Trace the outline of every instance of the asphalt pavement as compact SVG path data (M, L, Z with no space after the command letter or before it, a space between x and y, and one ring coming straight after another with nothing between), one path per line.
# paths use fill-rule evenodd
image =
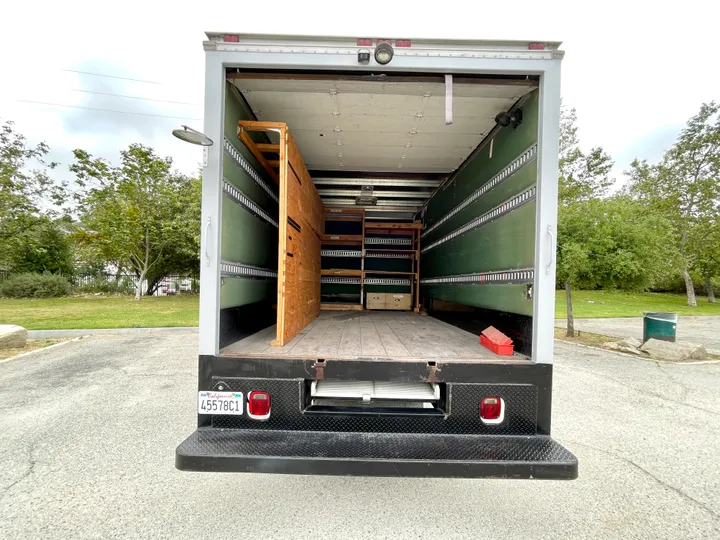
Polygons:
M0 539L23 538L186 538L381 539L388 538L471 539L720 538L720 364L664 364L556 342L553 436L579 456L581 477L574 481L408 479L189 473L174 469L174 448L195 428L196 334L93 336L0 365Z

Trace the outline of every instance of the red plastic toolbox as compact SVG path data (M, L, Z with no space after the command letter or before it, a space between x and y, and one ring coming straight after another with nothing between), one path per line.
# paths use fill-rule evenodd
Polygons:
M514 344L506 345L502 345L494 343L484 336L481 335L480 343L487 348L493 352L499 355L512 356L514 349Z
M481 345L496 353L494 354L509 356L513 355L514 347L512 340L507 336L498 330L491 326L490 326L481 333L480 340Z

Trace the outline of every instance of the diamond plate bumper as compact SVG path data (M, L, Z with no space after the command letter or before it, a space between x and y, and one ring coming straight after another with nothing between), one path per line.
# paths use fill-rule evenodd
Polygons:
M176 466L179 470L213 472L241 472L404 477L430 477L572 479L577 477L578 464L575 456L548 436L512 436L318 432L301 431L244 430L200 428L182 443L176 450Z

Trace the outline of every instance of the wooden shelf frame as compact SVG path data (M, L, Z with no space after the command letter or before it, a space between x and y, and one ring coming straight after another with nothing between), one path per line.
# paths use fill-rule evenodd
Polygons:
M365 270L364 273L374 275L397 275L410 276L414 276L414 272L393 271L375 270Z
M324 234L322 238L322 243L328 245L362 245L364 242L364 235L332 235Z
M362 269L321 269L320 276L332 276L355 277L364 277Z
M380 248L364 248L364 252L394 253L409 254L411 263L411 272L374 271L366 270L366 274L387 275L405 275L410 276L410 293L412 300L412 308L414 312L419 313L421 308L419 299L420 279L420 236L424 225L419 221L408 223L384 222L372 222L367 225L367 232L370 234L390 236L401 235L410 237L410 249Z
M361 235L343 235L327 234L326 224L322 240L322 245L342 245L359 246L361 269L321 269L321 276L360 277L360 302L356 304L339 304L327 303L321 304L321 310L364 310L364 304L364 243L366 222L365 221L365 210L361 208L325 208L324 215L324 224L331 222L352 222L361 224Z
M361 245L361 270L328 269L321 272L323 276L344 276L361 277L360 284L361 300L360 309L364 309L364 285L366 276L408 276L410 283L410 294L412 301L412 311L420 312L419 294L420 272L420 234L423 227L420 221L406 223L365 221L365 210L360 208L325 208L325 222L362 222L362 235L323 235L323 244L348 245ZM411 268L409 272L382 270L366 270L365 261L369 253L408 254L410 260ZM365 241L368 234L372 235L395 236L409 236L410 243L407 247L399 248L390 248L384 247L374 248L365 246ZM344 309L332 304L323 304L321 309Z

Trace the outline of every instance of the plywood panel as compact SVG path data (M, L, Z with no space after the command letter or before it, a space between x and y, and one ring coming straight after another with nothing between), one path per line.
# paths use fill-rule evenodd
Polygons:
M242 122L241 140L245 131L272 129L280 133L278 169L279 193L279 221L277 315L276 338L272 345L282 347L295 337L317 317L320 311L320 281L321 237L323 230L324 206L311 179L301 156L286 125L279 123L270 125L262 122Z

